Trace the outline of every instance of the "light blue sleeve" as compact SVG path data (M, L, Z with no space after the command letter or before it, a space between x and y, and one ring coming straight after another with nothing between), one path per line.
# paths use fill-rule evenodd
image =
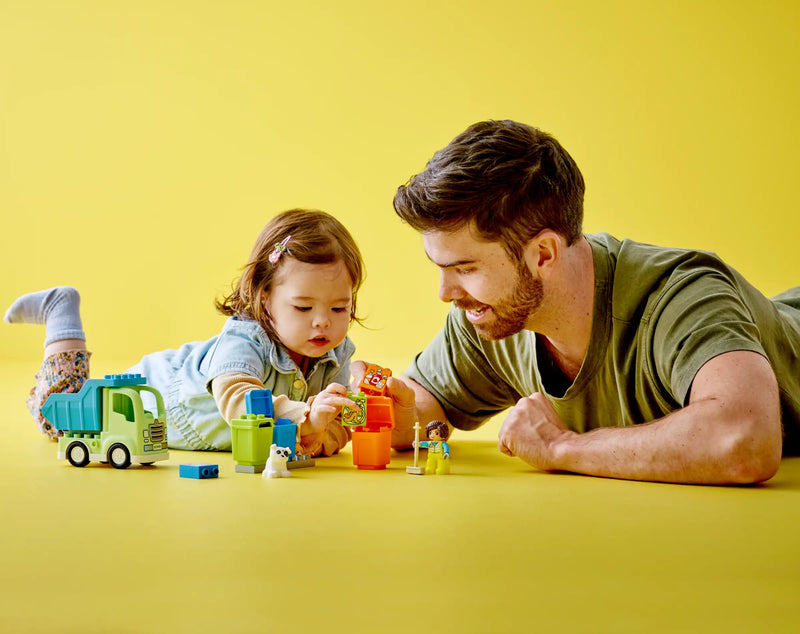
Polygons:
M234 372L241 372L255 377L263 382L268 358L268 336L257 322L245 320L229 319L206 358L207 367L205 372L209 381L223 374Z

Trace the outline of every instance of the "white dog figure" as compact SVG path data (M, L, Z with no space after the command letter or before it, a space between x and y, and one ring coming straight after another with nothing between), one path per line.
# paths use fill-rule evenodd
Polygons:
M291 474L287 467L287 463L288 459L291 455L291 449L286 447L279 447L273 443L270 448L270 454L264 470L262 476L266 478L272 478L289 477Z

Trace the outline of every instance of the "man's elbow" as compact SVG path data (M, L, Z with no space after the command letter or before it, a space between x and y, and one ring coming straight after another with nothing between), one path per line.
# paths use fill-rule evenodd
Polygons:
M734 484L752 484L766 481L772 478L777 472L780 465L782 453L782 431L779 421L766 423L762 420L757 424L743 425L741 430L729 436L723 461L727 472L726 477Z

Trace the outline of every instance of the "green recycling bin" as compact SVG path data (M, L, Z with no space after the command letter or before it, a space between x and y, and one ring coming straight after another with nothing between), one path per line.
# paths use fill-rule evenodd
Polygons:
M272 418L268 418L261 414L248 414L240 418L231 421L232 435L232 450L233 458L239 465L258 466L264 466L269 458L269 453L272 442L274 422Z

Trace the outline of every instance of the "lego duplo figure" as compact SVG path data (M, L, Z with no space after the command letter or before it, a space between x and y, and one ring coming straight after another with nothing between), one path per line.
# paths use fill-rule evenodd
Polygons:
M425 475L444 475L450 473L450 455L449 446L446 441L449 436L449 428L445 422L436 420L429 422L426 426L426 435L428 439L419 443L419 447L428 450L427 459L425 469Z

